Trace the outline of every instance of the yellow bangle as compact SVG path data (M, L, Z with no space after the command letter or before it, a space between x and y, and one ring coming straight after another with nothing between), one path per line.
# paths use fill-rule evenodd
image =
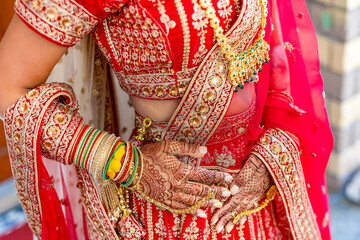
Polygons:
M121 160L122 158L125 154L126 149L126 145L122 145L114 154L114 156L110 163L107 171L107 175L112 179L116 176L116 172L117 173L120 171L121 167Z
M242 218L243 216L247 216L257 212L261 210L267 206L269 202L273 200L277 192L277 189L275 185L272 185L269 189L267 193L266 194L266 198L260 205L260 206L255 209L249 210L247 210L238 214L235 217L233 213L234 218L233 223L236 224L237 224L241 217Z

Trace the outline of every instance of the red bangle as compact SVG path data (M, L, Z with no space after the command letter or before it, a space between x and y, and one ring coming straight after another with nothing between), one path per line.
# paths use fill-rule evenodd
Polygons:
M126 168L123 174L120 178L121 179L117 180L118 183L122 182L125 178L130 168L131 163L132 159L133 152L132 149L129 149L129 153L128 161L125 162L124 160L124 164L127 164ZM129 148L133 147L130 145L129 145ZM120 175L120 172L119 173Z
M84 133L89 129L89 126L87 125L85 125L78 136L78 137L76 141L72 150L72 152L70 156L71 159L74 163L75 157L75 155L77 151L78 145L79 147L80 142L83 137Z

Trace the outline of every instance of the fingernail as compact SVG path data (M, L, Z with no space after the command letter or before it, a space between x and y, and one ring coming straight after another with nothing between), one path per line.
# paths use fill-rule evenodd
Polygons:
M238 193L239 187L236 185L234 185L230 190L231 194L234 195Z
M217 229L217 233L219 233L223 230L224 226L223 225L221 226Z
M197 216L201 218L207 218L207 214L203 211L199 209L197 211Z
M214 208L220 208L224 205L219 201L217 202L216 202L211 206Z
M220 218L215 218L217 219L212 219L211 222L211 224L215 224L219 219Z
M241 223L240 221L241 225L244 225L245 221L246 223L246 218L241 219Z
M207 218L207 215L204 213L199 213L197 216L201 218Z
M225 178L225 180L227 183L231 183L234 179L231 175L227 175Z
M199 149L199 153L203 154L204 156L207 152L207 147L205 146L200 146Z
M227 233L229 233L233 230L234 226L234 224L233 223L229 223L226 227L226 228Z
M227 191L229 190L225 190L222 192L222 196L225 197L230 197L232 193L233 192Z

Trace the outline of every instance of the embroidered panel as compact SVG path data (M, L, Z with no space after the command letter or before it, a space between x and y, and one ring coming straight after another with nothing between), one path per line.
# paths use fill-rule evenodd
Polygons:
M209 139L223 118L230 103L233 92L232 85L227 81L228 63L218 46L215 46L204 61L195 74L182 100L162 136L162 139L171 139L198 144L205 144ZM249 0L243 2L243 8L237 21L233 27L227 34L232 44L239 52L246 48L247 44L255 37L260 26L261 20L258 1ZM199 166L200 160L184 157L186 163Z
M205 168L219 170L231 173L237 173L242 168L244 160L250 151L252 146L246 140L247 129L255 110L255 99L253 103L249 108L249 109L239 114L231 116L225 116L212 136L206 144L208 152L201 160L200 165ZM147 142L160 141L162 133L166 130L167 122L153 122L151 126L147 128L144 137L144 141ZM135 122L135 134L142 126L143 118L137 114ZM133 135L133 144L138 146L141 144L135 140ZM192 130L188 128L189 134L193 134ZM179 159L183 160L183 156Z
M196 69L213 45L213 39L212 30L204 13L196 0L178 1L153 1L143 0L138 2L130 1L118 12L111 15L96 28L94 35L102 51L110 62L123 90L129 94L148 99L173 99L182 97ZM222 13L219 17L222 25L231 24L236 17L235 11L229 10L235 8L235 1L227 0L220 6L222 10L227 9L226 14Z
M64 46L72 46L92 30L99 21L100 19L94 16L81 6L74 1L70 0L16 0L15 5L15 11L20 17L42 35L54 42Z
M129 94L148 99L177 99L183 96L188 86L188 84L197 69L195 68L189 70L186 72L180 71L175 74L156 74L134 75L129 75L123 76L122 74L116 73L119 80L120 85L123 90Z
M303 172L299 155L296 144L285 132L279 129L269 129L260 140L253 148L252 154L256 155L265 164L272 175L284 203L294 239L321 239L321 237L314 214L311 207L310 201L307 194Z
M211 217L215 210L210 208L202 209L207 213L208 217L204 219L188 214L174 214L160 209L143 198L137 193L133 192L131 196L131 209L136 213L136 217L143 225L147 232L144 240L161 239L187 239L192 240L227 239L231 240L236 239L242 240L249 239L260 240L271 239L288 240L290 231L289 226L286 231L286 216L285 221L284 228L279 227L277 223L284 214L281 198L277 198L265 208L259 212L248 217L243 225L237 224L230 233L222 232L217 234L215 229L210 224Z

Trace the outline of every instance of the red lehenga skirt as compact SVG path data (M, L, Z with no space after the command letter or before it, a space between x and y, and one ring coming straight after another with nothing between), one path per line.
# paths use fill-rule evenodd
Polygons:
M133 192L130 201L132 210L135 217L139 220L146 230L147 233L144 239L179 239L183 240L198 239L275 239L292 239L291 232L287 219L287 215L280 196L277 196L268 206L257 213L247 217L245 224L241 225L239 224L229 233L224 232L217 234L214 228L210 224L211 217L215 210L210 208L204 209L207 213L208 217L207 219L200 218L189 214L175 214L161 209L140 196L140 194ZM253 144L245 140L248 126L252 118L255 107L254 104L247 110L239 114L225 117L220 124L207 143L208 153L201 159L196 159L188 157L184 157L180 159L189 164L200 166L210 169L228 172L235 175L240 171L243 166L247 156L251 150ZM153 141L160 139L162 130L166 127L167 123L163 122L155 122L147 129L146 140ZM136 120L136 128L140 128L143 118L137 115Z

